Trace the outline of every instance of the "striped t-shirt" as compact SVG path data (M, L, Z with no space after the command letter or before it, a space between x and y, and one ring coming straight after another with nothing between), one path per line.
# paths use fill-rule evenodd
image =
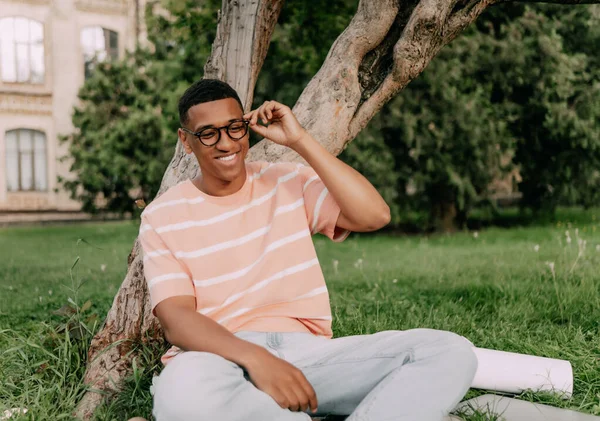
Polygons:
M186 295L195 297L197 311L218 322L232 332L245 331L282 332L309 332L327 337L332 337L329 297L311 236L320 232L335 241L343 241L350 232L335 227L341 209L314 170L308 166L291 163L246 162L247 177L243 187L232 195L217 197L204 194L189 179L172 187L149 205L141 215L140 239L144 254L144 273L148 284L153 311L158 303L170 297ZM181 351L174 346L163 358L164 363Z

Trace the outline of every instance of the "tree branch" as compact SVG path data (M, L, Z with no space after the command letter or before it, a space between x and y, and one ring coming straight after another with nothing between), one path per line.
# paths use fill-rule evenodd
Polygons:
M293 110L301 124L316 138L325 145L330 147L331 152L337 154L341 151L338 140L340 136L347 139L348 123L361 100L362 92L358 77L358 69L364 57L382 43L387 36L400 9L400 0L383 0L375 2L371 0L361 0L356 13L349 25L333 44L321 68L311 80L299 98ZM289 149L263 139L250 150L248 158L251 162L256 160L303 161L298 155ZM332 107L332 102L340 105Z
M498 3L518 2L523 3L539 3L560 4L568 5L589 4L600 4L600 0L499 0Z
M443 30L456 1L438 0L422 0L415 8L399 39L394 48L394 59L392 71L388 73L380 87L359 107L354 117L350 123L349 134L351 138L355 137L381 108L386 103L402 89L413 79L421 73L429 62L446 43L443 34Z
M213 43L211 55L204 67L204 77L225 81L233 87L240 97L246 111L251 107L256 80L265 58L273 31L283 4L283 0L253 1L230 1L224 0L220 11L217 32Z
M464 7L456 11L449 19L446 30L446 35L449 39L448 43L455 38L468 26L475 21L486 8L493 4L497 3L497 0L469 0Z

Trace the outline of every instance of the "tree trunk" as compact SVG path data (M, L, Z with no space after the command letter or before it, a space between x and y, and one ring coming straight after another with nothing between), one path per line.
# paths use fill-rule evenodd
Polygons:
M303 92L293 109L301 124L333 154L338 155L380 109L388 101L424 70L426 66L442 47L453 39L481 14L483 10L497 0L361 0L356 14L347 28L334 43L322 67ZM102 329L92 341L85 381L90 388L78 406L77 415L88 420L104 394L117 391L130 366L132 345L148 338L162 338L162 333L158 321L151 313L143 272L140 246L137 240L129 257L129 269ZM211 56L205 67L205 76L225 80L237 90L246 109L250 109L255 82L263 62L283 0L224 0ZM192 155L185 155L178 141L174 156L164 175L158 195L177 183L197 175L198 165ZM300 157L289 149L264 140L252 147L247 160L286 161L301 161ZM598 2L597 0L560 0L551 2L560 3Z
M128 260L129 269L101 330L92 341L88 356L88 365L84 380L89 389L78 405L75 416L89 420L104 397L118 391L125 376L130 373L132 349L136 343L156 339L162 339L162 331L157 319L152 315L142 266L142 251L137 239ZM205 67L205 77L220 78L234 87L248 110L252 102L255 82L264 61L272 33L284 0L239 0L232 2L225 0L219 16L217 33L211 55ZM179 141L174 155L163 177L159 191L159 195L180 180L194 176L198 169L197 164L183 150Z
M455 203L452 201L441 201L432 205L431 215L431 219L434 227L437 232L450 233L455 232L457 229L456 221L457 211Z

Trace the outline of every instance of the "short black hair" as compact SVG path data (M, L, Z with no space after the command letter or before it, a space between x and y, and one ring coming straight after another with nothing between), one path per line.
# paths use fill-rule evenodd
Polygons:
M239 104L243 112L243 106L237 93L228 83L215 79L202 79L189 86L181 97L178 104L179 116L181 125L187 124L189 120L188 112L190 108L198 104L224 99L229 98L235 99Z

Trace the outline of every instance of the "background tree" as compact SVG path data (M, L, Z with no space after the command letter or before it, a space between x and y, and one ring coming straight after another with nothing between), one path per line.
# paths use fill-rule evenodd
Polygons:
M72 121L76 130L61 140L68 143L68 155L61 159L71 161L70 172L75 176L68 179L58 178L60 182L73 198L81 203L84 211L94 213L105 210L123 213L136 211L135 199L149 200L156 196L165 168L171 159L174 140L172 134L179 125L177 113L166 110L176 110L178 99L186 88L196 80L210 53L210 46L215 36L217 20L216 15L220 2L207 0L200 5L194 0L177 1L169 0L162 3L149 2L146 9L148 41L152 49L139 48L123 60L97 63L94 73L81 88L78 96L81 104L75 108Z
M365 1L359 3L356 13L347 27L333 44L322 66L303 91L294 107L294 111L302 125L331 152L338 155L359 133L384 105L421 73L441 48L452 40L494 2L490 0L418 0L401 3L397 0ZM129 257L129 271L108 315L105 325L92 342L86 381L95 390L87 393L79 406L79 414L89 417L102 397L97 391L116 391L128 370L134 344L143 340L162 337L157 321L151 314L143 275L140 246L137 241ZM225 80L238 90L246 109L250 108L254 88L281 6L281 1L239 0L233 3L224 0L211 54L205 67L205 76ZM174 154L163 177L158 195L181 180L195 176L198 170L196 160L184 154L178 142ZM263 140L257 143L250 151L248 160L297 161L301 159L294 152ZM185 56L181 46L173 45L175 53ZM456 126L449 122L443 126L455 131ZM563 0L564 3L581 3L574 0ZM475 87L465 92L478 92Z
M340 157L367 176L391 206L394 217L391 226L409 222L416 228L450 230L463 227L473 207L493 204L489 180L500 181L511 169L521 175L522 207L553 214L557 204L592 206L600 201L598 155L594 148L597 109L598 59L592 47L599 44L599 7L572 8L567 14L561 6L509 4L489 9L458 41L443 49L440 57L379 114ZM153 52L140 49L123 63L103 64L81 90L82 107L74 112L74 124L79 130L68 138L75 179L62 182L83 205L85 211L98 211L98 197L109 198L103 208L120 212L135 211L134 200L140 197L148 201L155 196L162 170L167 164L172 132L178 124L174 108L181 92L198 77L198 64L205 61L215 34L217 1L164 1L160 4L168 13L148 13L147 26ZM280 14L267 57L255 89L254 105L272 97L291 105L321 64L331 44L352 18L358 0L336 0L325 5L322 1L291 3ZM570 125L584 131L573 135L553 98L554 106L539 96L558 91L571 92L563 104L576 103L569 113ZM137 130L136 118L148 115L149 107L163 111L144 132ZM555 51L547 61L547 45ZM108 94L128 90L125 97ZM554 58L560 58L565 63L556 66ZM449 119L448 110L453 109L454 119ZM153 86L153 95L149 95L148 86ZM116 112L97 112L111 108ZM252 135L252 145L259 140ZM570 87L557 85L568 82Z
M81 202L84 211L95 213L100 205L113 211L124 212L132 210L132 196L150 198L156 194L165 166L171 155L164 115L161 105L160 90L154 78L143 72L132 72L129 63L125 62L98 63L93 76L80 90L79 97L85 105L75 108L72 121L78 130L61 140L68 143L69 153L72 164L70 170L77 178L59 180L70 193L71 197Z
M590 205L599 203L600 181L600 75L597 54L591 54L590 47L600 45L599 17L591 13L593 9L564 11L554 7L545 9L545 15L528 9L522 16L502 33L505 41L498 51L501 66L505 71L505 80L513 80L512 84L504 83L498 87L499 99L514 104L511 130L517 141L515 160L519 166L522 179L519 188L523 195L522 206L552 214L560 203ZM524 36L517 34L516 25L520 27L527 41L523 46ZM520 46L520 54L513 53Z

